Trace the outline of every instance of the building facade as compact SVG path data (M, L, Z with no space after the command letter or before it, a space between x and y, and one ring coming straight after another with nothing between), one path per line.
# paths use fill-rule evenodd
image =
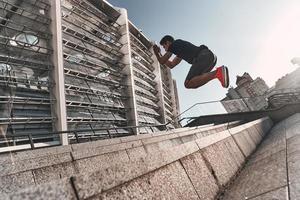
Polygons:
M231 113L234 112L242 112L260 110L267 108L268 104L267 99L266 99L269 88L266 84L264 80L260 78L259 77L254 80L252 78L248 73L245 73L241 76L237 76L236 85L238 86L235 88L229 88L225 98L221 101L223 105L227 112Z
M114 7L105 1L93 0L9 0L0 3L0 43L1 47L0 60L0 107L1 111L0 120L0 135L15 135L19 142L29 140L24 136L16 136L29 133L38 141L43 133L55 131L78 130L82 129L86 130L75 136L80 138L95 136L109 137L107 131L96 129L115 128L108 133L117 136L145 133L160 130L156 127L135 128L135 126L168 124L169 128L173 128L177 125L173 122L179 112L179 107L176 83L172 78L170 69L160 65L153 54L151 42L128 18L126 9ZM58 136L52 136L53 143L60 142L66 144L75 137L74 135L62 134ZM134 126L131 129L120 129L127 126Z
M268 96L269 107L272 108L276 108L292 103L299 103L300 101L300 68L299 66L296 70L284 76L276 81L275 85L269 93ZM295 62L299 59L295 60Z

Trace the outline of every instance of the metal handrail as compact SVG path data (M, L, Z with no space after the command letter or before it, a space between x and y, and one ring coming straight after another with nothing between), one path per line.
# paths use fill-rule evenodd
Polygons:
M199 102L194 104L182 112L178 115L174 117L174 118L179 125L182 125L179 123L185 119L193 119L196 117L185 117L180 119L181 116L185 113L193 108L198 105L200 105L212 103L219 103L228 101L232 101L241 99L244 100L253 99L259 97L264 97L268 98L275 94L279 94L275 92L279 92L284 93L284 91L289 92L298 92L300 91L300 87L298 88L285 88L281 89L273 90L270 92L263 95L258 95L254 97L247 97L235 98L227 100L216 100L203 102ZM170 121L167 125L171 123Z
M117 127L106 128L88 129L84 129L72 130L60 131L56 131L45 133L41 133L36 135L38 136L49 135L59 135L67 133L74 133L89 132L94 131L92 132L99 131L115 130L122 129L128 129L141 128L145 128L150 127L148 128L157 127L163 127L167 125L167 123L163 124L155 125L145 125L135 126ZM27 136L32 133L27 133L29 134L19 134L15 135L11 134L6 134L5 136L1 135L0 134L0 138L9 137L14 137ZM166 130L168 129L166 126Z
M168 122L163 124L154 125L148 124L150 125L129 126L121 127L99 128L93 129L84 129L72 130L60 131L46 132L37 134L27 133L19 134L13 135L15 134L0 135L0 139L6 139L7 144L12 141L8 140L10 138L14 139L20 137L28 138L29 143L31 149L35 149L34 140L39 140L43 136L50 136L53 138L60 135L65 134L71 134L75 137L71 138L72 142L79 143L81 142L80 139L84 140L86 143L86 139L90 140L89 141L106 138L112 138L125 136L134 135L134 129L139 129L146 128L148 134L148 129L152 134L155 130L152 128L157 127L155 128L165 127L159 130L169 130L168 125L172 123L175 123L181 126L180 122L185 119L194 119L197 117L185 117L181 119L180 118L183 114L192 109L196 106L210 103L214 103L221 102L221 100L217 100L215 101L209 101L196 103L176 116L173 121ZM237 98L229 100L229 101L233 100L242 99L257 98L258 96L254 97L249 97ZM118 133L118 130L129 130L125 133ZM79 133L90 132L87 134L81 134ZM113 129L116 133L111 133ZM104 131L100 133L94 133L100 131ZM267 95L259 95L265 97ZM37 136L36 138L33 136Z
M108 138L112 138L117 137L134 135L134 129L137 128L139 129L144 128L150 128L151 132L154 133L154 131L153 127L165 127L164 130L169 130L167 126L167 124L160 124L158 125L144 125L136 126L116 127L107 128L87 129L70 130L62 131L57 131L40 133L38 134L26 133L14 135L12 134L0 135L0 139L4 139L6 140L2 142L6 142L8 147L9 139L10 138L14 138L23 137L28 138L30 146L31 149L35 149L34 142L34 140L38 140L43 136L52 136L52 139L54 135L58 136L64 134L73 134L75 137L75 142L77 143L81 143L79 139L87 139L85 138L81 138L79 134L81 133L88 132L92 132L94 133L90 135L86 135L90 142L92 139L103 138L103 136L108 136ZM114 131L118 132L118 130L125 130L123 129L131 130L131 134L113 135L110 130L116 130ZM96 131L100 131L107 132L107 134L95 134ZM35 139L34 136L39 136Z

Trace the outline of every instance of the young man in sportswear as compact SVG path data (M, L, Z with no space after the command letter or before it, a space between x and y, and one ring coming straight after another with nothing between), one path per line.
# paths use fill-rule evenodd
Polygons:
M189 42L180 39L174 40L173 36L167 35L160 40L160 45L162 45L166 52L164 55L161 54L160 49L157 45L154 45L153 48L155 54L160 64L163 64L172 69L174 67L180 63L182 59L191 64L192 64L187 76L184 84L186 88L197 88L216 78L220 81L222 86L226 88L229 86L229 81L228 68L224 66L220 66L215 71L211 71L216 64L218 58L204 45L196 46ZM172 61L168 59L173 55L171 54L175 54L176 56Z

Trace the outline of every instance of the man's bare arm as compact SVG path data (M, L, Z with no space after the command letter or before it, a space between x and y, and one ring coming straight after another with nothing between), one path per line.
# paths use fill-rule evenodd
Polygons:
M173 68L181 62L182 58L176 56L172 61L168 60L165 64L166 65L168 65L166 66L172 69Z
M172 55L172 53L171 52L167 52L163 55L161 55L160 48L156 45L154 45L153 48L154 53L158 60L161 65L166 64L166 63L168 60Z

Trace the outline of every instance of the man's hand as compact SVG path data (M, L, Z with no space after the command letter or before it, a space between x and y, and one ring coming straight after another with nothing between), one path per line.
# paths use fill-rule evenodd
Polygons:
M159 45L158 47L155 43L155 45L153 45L153 49L154 53L160 53L161 49L160 51Z
M161 55L161 51L160 47L155 44L153 46L153 50L156 57L160 64L163 64L161 65L165 64L172 55L172 53L171 52L167 52L163 55Z

